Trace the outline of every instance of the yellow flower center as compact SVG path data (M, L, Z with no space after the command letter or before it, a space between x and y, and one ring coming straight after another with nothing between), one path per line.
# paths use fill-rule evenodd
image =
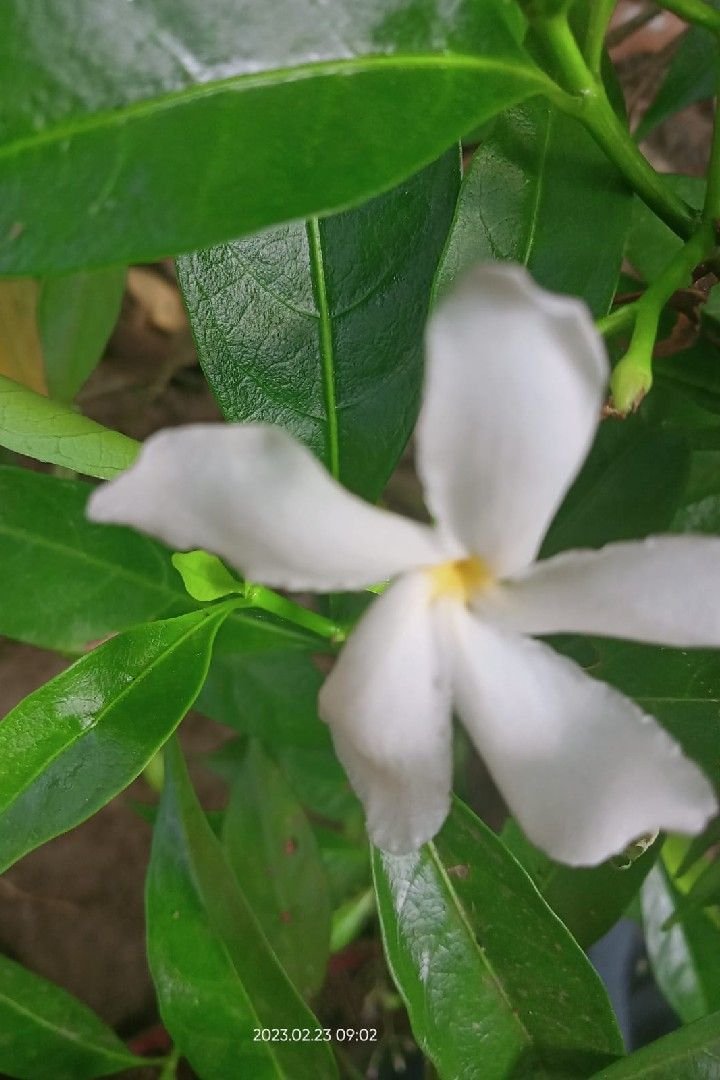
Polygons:
M432 598L448 597L467 604L472 595L490 587L495 580L492 570L484 560L477 556L441 564L429 571L433 583Z

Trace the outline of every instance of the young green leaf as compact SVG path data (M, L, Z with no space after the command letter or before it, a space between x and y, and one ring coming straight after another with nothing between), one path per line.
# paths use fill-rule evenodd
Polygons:
M40 285L37 316L43 355L45 372L50 398L70 403L101 358L119 313L123 295L126 272L125 267L114 267L98 271L46 278Z
M117 5L116 0L33 0L4 0L0 17L0 39L8 46L0 73L0 95L4 103L0 157L0 273L41 274L115 263L141 262L214 244L273 225L347 207L386 190L430 162L467 131L513 103L543 91L549 82L516 40L517 16L503 0L430 0L420 5L399 0L368 4L339 0L331 6L308 0L245 0L240 7L229 0L172 0Z
M34 974L8 958L0 955L0 1069L3 1074L23 1080L84 1080L113 1074L134 1067L141 1067L145 1062L130 1052L111 1030L86 1006L61 988Z
M71 409L0 375L0 445L18 453L90 476L105 479L111 478L130 466L138 452L139 444L134 440L120 433L107 428Z
M172 733L195 700L208 669L213 640L230 609L226 605L135 628L110 640L23 700L0 724L0 866L3 870L32 849L83 822L133 781Z
M187 593L198 602L207 602L216 600L231 594L244 592L244 584L232 575L218 557L201 550L173 554L171 558L173 567L180 575Z
M638 852L636 858L614 859L594 867L573 867L556 863L530 843L514 820L510 819L503 830L502 837L503 843L529 874L541 895L583 948L589 947L607 932L618 920L636 895L658 856L662 840L658 839L648 849Z
M263 421L283 426L308 445L346 486L370 499L378 498L408 438L416 419L423 368L422 340L432 281L452 219L460 178L460 155L456 147L433 164L387 194L346 213L281 228L178 260L178 271L204 371L226 417L232 421Z
M622 1041L602 984L577 944L540 897L529 878L495 836L458 801L436 840L414 855L395 857L374 852L373 864L384 945L393 976L405 1000L416 1039L443 1077L482 1076L484 1080L505 1080L509 1076L589 1076L623 1051Z
M282 774L254 740L238 766L223 822L222 841L229 862L274 952L294 986L307 998L319 990L324 980L329 951L330 929L330 904L324 867L312 829L303 810Z
M632 205L632 192L581 124L539 98L503 113L477 151L464 178L454 223L438 277L438 291L445 291L462 271L480 259L502 259L525 264L539 283L549 289L582 297L597 316L607 312L617 284Z
M171 745L166 756L166 777L154 836L146 893L149 959L163 1020L179 1048L204 1080L240 1080L249 1077L295 1080L327 1080L337 1075L329 1043L314 1038L319 1026L280 966L234 876L196 798L178 747ZM259 1031L272 1028L287 1032L287 1038L263 1039Z
M632 1054L606 1069L594 1075L594 1080L714 1080L720 1068L720 1012L671 1033Z

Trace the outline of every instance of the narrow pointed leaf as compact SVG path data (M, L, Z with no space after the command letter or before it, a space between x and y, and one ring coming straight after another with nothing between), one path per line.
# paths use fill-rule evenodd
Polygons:
M617 282L634 198L611 163L579 122L565 115L541 99L534 99L502 114L474 156L464 179L452 231L438 278L438 289L442 292L468 267L482 258L506 260L525 264L539 283L550 290L582 296L596 315L607 313Z
M430 162L467 131L509 105L543 90L548 82L516 40L518 12L501 0L413 3L399 0L365 3L341 0L331 6L308 0L207 0L200 9L194 0L155 0L123 5L108 0L4 0L0 17L0 95L5 104L0 132L0 272L41 274L115 263L141 262L218 243L281 222L340 209L386 190Z
M330 930L330 902L324 868L312 828L294 793L278 768L264 753L257 742L252 742L238 767L223 821L222 842L229 862L275 954L295 987L307 998L319 990L324 980L329 952Z
M483 1076L483 1080L504 1080L511 1075L532 1077L589 1076L623 1052L622 1041L602 984L577 944L542 899L528 877L495 836L458 801L436 840L414 855L392 857L374 850L373 865L384 944L392 974L405 1000L416 1039L444 1078Z
M86 1006L64 990L31 972L8 958L0 955L0 1068L3 1074L23 1080L88 1080L143 1066L143 1060L132 1054L111 1030Z
M380 494L411 432L417 412L423 367L422 341L432 281L452 219L460 178L459 151L454 149L405 183L359 208L331 217L291 225L179 259L178 270L202 365L227 420L278 423L306 443L345 485L373 500Z
M192 788L179 750L173 745L166 754L166 779L154 835L146 895L149 959L164 1023L202 1080L243 1080L247 1077L281 1080L330 1080L337 1075L329 1043L313 1039L320 1026L279 965L208 824ZM256 1028L309 1030L309 1041L264 1041L254 1036Z
M133 781L172 733L196 698L208 668L213 639L229 611L227 605L132 629L114 638L80 660L25 699L0 723L0 867L4 869L28 852L87 819Z
M670 1080L714 1080L720 1073L720 1012L670 1033L595 1075L593 1080Z
M104 270L48 278L41 282L38 303L38 323L49 395L56 400L70 402L99 362L119 314L123 295L126 272L124 267L112 267Z
M70 406L50 399L0 375L0 445L18 453L90 476L105 479L111 478L128 467L137 455L139 445L135 440L103 426L73 410Z

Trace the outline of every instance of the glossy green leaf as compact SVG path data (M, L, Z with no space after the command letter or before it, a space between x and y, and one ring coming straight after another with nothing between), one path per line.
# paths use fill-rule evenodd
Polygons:
M641 894L642 918L648 955L655 979L667 1000L685 1024L699 1019L720 1007L720 923L704 910L689 910L669 926L683 897L671 874L679 859L665 852L646 879Z
M120 433L107 428L76 412L69 406L51 400L0 375L0 445L18 453L90 476L102 479L111 478L131 465L137 454L140 445L136 441Z
M528 841L515 821L511 818L503 830L502 837L503 843L529 874L541 895L582 947L587 948L605 934L618 920L636 895L658 856L662 840L658 840L648 849L637 853L637 857L617 858L594 867L572 867L554 862Z
M287 781L257 743L252 741L238 767L223 822L222 841L229 863L275 954L296 988L307 998L319 990L324 980L329 951L330 927L330 905L326 876L312 828Z
M183 589L181 578L172 566L170 554L162 545L129 529L92 524L84 517L89 485L7 466L0 466L0 587L3 599L0 609L0 633L17 640L62 651L77 652L88 643L141 622L183 614L196 606ZM250 650L307 643L307 637L294 628L260 618L252 611L233 611L222 634L228 647Z
M595 1075L593 1080L669 1080L716 1080L720 1073L720 1012L662 1037Z
M36 975L4 956L0 955L0 1069L4 1075L25 1080L87 1080L142 1066L144 1062L129 1051L113 1032L86 1006L61 988Z
M324 817L337 822L353 818L362 819L360 806L334 753L328 729L319 719L317 711L317 694L324 678L307 651L275 649L261 652L215 656L205 685L198 701L198 708L214 719L244 734L259 738L266 752L279 764L302 804Z
M635 133L637 139L642 140L656 127L669 117L692 104L712 98L715 94L718 75L718 56L716 36L701 27L691 26L684 32L665 74L664 79L654 99L643 116Z
M651 429L637 415L621 422L609 420L600 425L593 447L580 473L559 510L544 541L542 555L548 556L563 550L578 547L598 547L610 542L641 537L667 529L679 504L689 468L689 450L682 436Z
M230 610L226 605L135 628L111 639L23 700L0 724L0 866L3 870L29 851L87 819L134 780L175 729L196 698L207 671L214 637Z
M595 314L606 314L615 291L632 207L632 195L613 166L580 123L538 98L512 109L499 118L473 158L463 182L455 220L438 279L438 289L444 291L460 272L480 259L499 259L523 263L544 288L583 297Z
M185 589L192 598L200 602L214 601L232 593L244 594L244 584L232 575L218 557L201 550L173 554L171 559L173 567L181 576Z
M124 267L113 267L99 271L52 277L42 281L39 295L37 316L43 354L45 374L50 397L63 402L70 402L99 362L119 314L124 288L126 272Z
M0 94L5 104L0 132L0 272L39 274L119 262L131 263L207 246L278 223L344 208L386 190L430 162L468 130L513 103L542 91L548 82L515 39L517 12L500 0L463 0L449 5L443 0L340 0L331 7L308 0L207 0L200 8L194 0L156 0L120 5L110 0L5 0L0 18Z
M444 1078L481 1077L485 1080L507 1080L508 1076L547 1077L589 1076L623 1051L622 1041L601 982L577 944L540 897L529 878L495 836L458 802L437 838L416 854L396 858L374 851L373 864L384 944L392 974L405 1000L416 1039Z
M166 754L166 778L155 828L146 895L149 960L163 1020L175 1042L203 1080L281 1080L325 1080L337 1076L329 1044L321 1041L264 1041L254 1038L254 1030L263 1028L307 1029L312 1037L319 1026L278 963L207 822L190 783L179 749L173 745Z
M178 271L204 370L227 420L277 423L307 444L345 485L373 500L380 494L412 430L416 418L423 367L422 341L432 281L452 219L460 178L460 152L455 148L405 183L357 209L324 219L294 224L178 260Z

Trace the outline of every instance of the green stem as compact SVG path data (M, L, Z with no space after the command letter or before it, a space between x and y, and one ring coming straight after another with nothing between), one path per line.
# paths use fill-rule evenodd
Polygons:
M714 31L720 31L720 13L702 0L657 0L659 6L677 15L682 19Z
M583 124L641 199L683 240L688 240L693 234L696 222L689 208L663 181L637 148L627 128L617 116L608 97L602 82L589 68L572 32L566 14L562 13L537 22L537 31L546 44L559 67L562 78L569 93L564 101L553 100Z
M252 606L278 616L301 627L308 629L334 644L341 643L346 635L344 629L329 619L296 603L261 585L247 582L245 586L244 599Z
M585 56L588 67L591 73L599 78L602 64L604 45L609 23L616 6L616 0L595 0L590 5L585 43Z
M611 391L613 406L623 416L637 407L652 385L652 358L661 314L667 302L676 290L691 283L693 269L705 259L715 246L715 232L712 222L704 220L693 236L683 247L635 305L635 325L628 350L616 366L611 376Z
M180 1060L181 1054L178 1048L174 1047L164 1062L162 1070L157 1080L175 1080L177 1073L177 1068Z
M714 225L720 217L720 120L717 107L716 108L710 158L707 177L707 186L702 215L703 221ZM718 83L716 92L720 101L720 76L718 76Z
M637 308L639 301L634 301L618 307L607 315L596 320L596 327L599 333L605 336L610 336L628 328L634 324L637 312Z

